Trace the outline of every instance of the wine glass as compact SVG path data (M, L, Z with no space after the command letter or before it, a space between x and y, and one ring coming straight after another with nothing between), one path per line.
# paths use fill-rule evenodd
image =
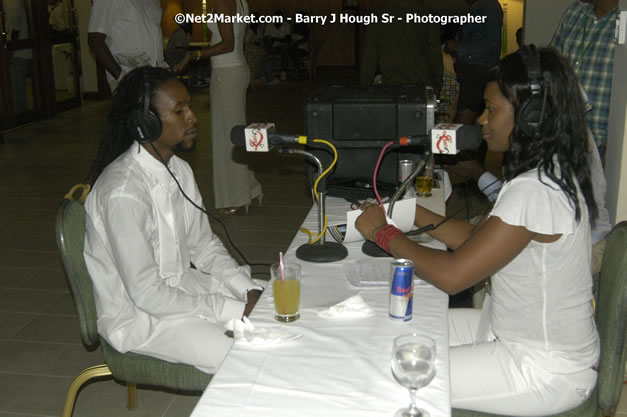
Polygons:
M410 406L397 411L394 417L429 417L429 413L416 407L416 394L417 390L429 384L435 375L436 346L434 340L427 336L419 335L414 333L399 336L394 339L391 361L391 368L395 377L400 384L408 388L410 395Z

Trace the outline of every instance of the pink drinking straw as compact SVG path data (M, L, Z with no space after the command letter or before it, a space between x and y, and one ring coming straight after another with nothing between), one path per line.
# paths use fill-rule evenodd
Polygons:
M282 281L285 281L285 272L284 261L284 257L282 252L280 252L280 267L281 277Z

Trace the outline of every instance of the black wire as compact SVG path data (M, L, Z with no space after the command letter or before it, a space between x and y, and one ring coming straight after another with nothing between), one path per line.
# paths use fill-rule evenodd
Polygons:
M251 264L244 255L237 247L233 242L230 236L227 226L219 219L215 216L210 213L205 209L193 201L184 191L181 185L176 177L169 168L165 160L160 154L152 142L150 142L151 147L156 153L166 168L168 172L174 180L180 191L186 200L192 204L196 208L207 215L207 216L216 221L222 226L225 232L227 240L231 246L239 255L242 259L244 263L251 267L255 266L259 266L270 267L270 264L261 263Z
M468 197L466 197L466 205L452 214L446 217L440 222L437 225L431 224L424 226L414 231L411 231L405 234L407 235L418 235L427 232L432 231L436 229L449 220L455 217L455 216L468 208ZM502 178L496 178L486 186L479 190L480 191L474 195L478 195L484 191L497 182L502 180ZM487 208L484 212L484 216L487 211ZM470 215L467 213L467 217Z

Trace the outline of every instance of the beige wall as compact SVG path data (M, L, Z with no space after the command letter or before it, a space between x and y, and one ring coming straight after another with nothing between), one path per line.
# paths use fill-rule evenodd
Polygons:
M511 53L517 50L518 48L515 35L516 31L523 26L523 18L524 0L499 0L504 12L504 27L506 30L506 42L502 51L503 56Z
M606 176L608 183L607 204L611 220L616 223L627 219L627 96L627 74L624 70L627 66L627 44L616 45L616 52L614 62L614 70L608 137L608 147L606 157ZM627 10L627 0L621 0L619 4L622 10Z

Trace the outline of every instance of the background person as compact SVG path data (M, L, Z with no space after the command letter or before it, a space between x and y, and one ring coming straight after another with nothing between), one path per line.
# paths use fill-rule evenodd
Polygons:
M467 124L474 124L478 116L483 110L483 94L487 80L488 70L499 63L501 47L501 36L503 20L503 12L498 0L465 0L471 7L469 14L476 17L486 16L484 23L467 23L461 26L458 33L455 68L460 87L460 94L457 113L456 122Z
M443 70L442 55L440 48L440 38L439 25L426 23L412 24L400 22L395 19L393 23L379 23L367 25L360 74L360 81L362 85L372 85L378 70L381 75L383 84L397 85L402 84L416 84L433 87L434 91L439 94L442 83L442 74ZM429 10L422 1L410 0L390 0L379 7L375 13L379 15L386 13L394 16L403 17L408 13L414 13L420 15L429 15Z
M65 7L62 0L49 0L48 4L50 9L49 14L49 21L50 29L57 32L62 32L68 30L68 18Z
M14 106L14 110L16 114L22 113L28 110L27 89L27 80L30 76L32 72L32 68L33 54L32 49L22 49L14 51L10 48L7 49L10 63L11 85L13 94ZM29 29L26 11L24 5L23 0L9 0L4 2L6 15L5 19L7 36L10 41L16 41L30 38Z
M263 30L264 44L267 50L270 55L275 54L281 56L281 66L280 79L283 81L287 80L287 73L289 64L290 52L290 43L292 32L292 28L286 19L283 10L276 10L274 16L278 20L274 23L270 23L265 25Z
M252 169L248 166L246 152L231 143L230 134L233 125L246 125L246 95L250 74L243 50L246 27L246 23L207 23L211 34L210 47L188 53L183 61L174 70L181 71L190 61L204 57L211 57L212 73L210 83L211 129L213 164L213 183L215 208L223 215L233 215L243 208L247 213L251 200L256 199L261 206L263 197L261 185L257 180ZM230 16L250 14L246 0L216 0L216 6L212 13Z
M159 0L93 0L88 30L88 43L97 60L107 70L107 79L112 92L114 91L122 77L133 69L147 65L168 68L163 56L163 38L161 28L162 11Z
M618 0L577 0L571 4L564 13L552 39L551 44L574 68L580 83L590 102L591 108L587 118L589 126L594 136L602 161L604 161L608 137L608 126L615 45L614 34L618 11Z
M585 401L595 387L600 346L593 316L590 264L590 222L597 217L591 185L583 102L574 72L554 50L522 47L519 52L508 56L490 74L484 95L486 109L478 120L490 151L508 152L505 168L506 181L490 214L476 227L460 220L450 220L429 233L453 251L431 249L416 244L391 225L386 225L383 210L378 206L369 206L355 223L362 234L397 257L414 261L416 275L448 293L455 293L472 286L491 274L492 291L482 310L453 308L449 313L451 400L453 407L512 416L546 416L572 409ZM551 74L550 86L544 78L542 90L547 91L547 118L538 138L520 125L520 110L532 96L528 67ZM419 227L440 222L444 218L417 205L415 224Z
M191 98L187 89L173 74L162 68L142 67L131 72L122 80L114 95L107 134L101 143L90 174L93 188L86 201L86 228L84 258L93 283L96 302L98 331L115 349L122 353L130 351L155 357L168 361L192 365L207 373L213 373L231 347L232 340L224 335L222 323L232 318L238 319L251 312L260 294L260 288L251 280L249 267L238 265L211 230L206 216L186 199L173 177L190 200L202 207L202 199L189 165L174 154L180 150L191 150L195 144L197 119L191 108ZM159 136L149 143L140 143L134 140L139 123L137 113L144 115L145 103L151 113L152 122L161 125Z

